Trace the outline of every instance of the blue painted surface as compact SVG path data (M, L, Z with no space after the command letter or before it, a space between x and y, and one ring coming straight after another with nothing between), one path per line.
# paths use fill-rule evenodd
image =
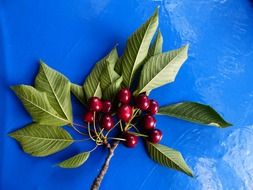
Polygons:
M10 90L8 86L21 83L31 84L38 69L38 59L42 58L51 66L65 74L72 81L81 84L88 73L97 60L102 57L118 42L121 54L127 37L142 23L151 15L156 6L160 5L160 27L164 37L164 50L174 49L186 43L190 43L189 58L183 67L174 83L163 87L152 92L151 96L159 101L160 105L186 100L191 100L209 104L218 110L226 119L234 124L233 128L221 129L200 126L165 117L157 117L158 125L165 133L162 143L181 151L196 175L194 179L188 177L183 174L167 169L155 164L147 157L142 144L135 149L128 149L122 146L117 150L108 173L105 178L101 189L120 189L124 190L135 189L142 190L146 189L197 190L249 190L253 188L253 154L253 85L253 6L252 1L244 0L203 0L199 1L189 0L162 0L150 1L142 0L120 1L116 0L92 1L78 0L72 1L64 0L39 0L35 1L27 0L0 0L0 17L1 21L0 34L0 102L0 136L1 141L0 146L0 189L8 190L23 189L30 190L34 189L43 190L59 189L66 190L88 189L104 160L105 150L101 149L91 156L87 163L83 167L73 170L66 170L54 167L54 164L76 152L90 148L90 144L78 144L53 156L45 158L35 158L23 153L16 142L7 136L7 133L23 126L32 120L24 110L21 104ZM77 118L82 115L83 109L75 103L74 113Z

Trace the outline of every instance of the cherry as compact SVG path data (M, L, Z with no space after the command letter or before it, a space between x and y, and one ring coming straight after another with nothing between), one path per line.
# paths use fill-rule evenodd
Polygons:
M112 116L108 114L107 114L103 116L101 120L101 124L102 128L103 128L108 131L114 127L114 121Z
M136 107L143 111L148 109L149 105L149 100L148 96L144 94L142 94L138 95L135 99Z
M157 113L159 108L158 103L158 102L154 100L150 100L150 102L148 110L152 115L153 113L153 115Z
M103 102L102 100L102 112L105 113L109 113L110 112L112 107L112 103L108 100L104 100Z
M126 104L128 104L130 102L131 98L131 93L129 89L127 88L123 88L118 92L117 97L119 101L120 102Z
M90 98L88 103L88 107L90 110L91 111L96 111L94 112L98 111L101 111L102 109L102 103L100 99L101 98L95 97L91 97L93 98Z
M133 110L131 106L126 104L124 104L120 106L117 111L117 115L119 119L124 121L127 122L131 119Z
M150 130L155 128L156 124L156 119L151 115L145 115L143 118L143 128L146 130Z
M150 130L148 133L148 140L153 143L156 144L161 140L163 135L161 130L157 129L152 129L154 130Z
M128 148L132 148L136 146L138 142L138 137L136 135L132 134L126 132L125 134L124 132L123 138L127 141L124 141L125 146L130 147Z
M89 111L85 113L83 117L83 119L86 123L90 123L94 121L94 113L91 111Z

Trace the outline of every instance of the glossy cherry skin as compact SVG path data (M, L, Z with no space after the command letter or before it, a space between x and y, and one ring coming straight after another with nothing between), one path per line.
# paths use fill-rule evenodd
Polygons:
M156 119L151 115L145 115L143 118L143 128L146 130L150 130L155 128L156 124Z
M131 98L131 93L129 89L127 88L122 88L118 93L117 95L118 101L124 104L128 104L130 102Z
M133 111L132 107L130 105L124 104L120 106L117 111L117 116L119 119L124 121L127 122L131 119Z
M150 130L148 133L148 140L153 143L156 144L160 142L162 138L163 135L161 130L157 129L152 129L154 130Z
M103 100L105 101L102 101L102 112L105 113L110 113L111 109L112 109L112 105L111 101L107 100Z
M159 108L158 102L154 100L150 100L148 111L149 113L153 114L153 115L157 113Z
M138 108L143 111L147 110L149 108L149 104L150 102L148 96L144 94L142 94L138 95L135 99L135 107Z
M130 148L133 148L137 145L138 141L138 137L136 135L132 134L126 132L125 134L124 132L123 138L127 140L125 142L124 140L124 145Z
M86 123L90 123L94 121L94 113L91 111L89 111L85 113L83 117L83 119Z
M102 110L103 105L102 104L102 100L101 102L100 98L96 97L93 97L89 99L88 103L88 107L90 111L94 111L97 112Z
M114 127L114 121L112 116L108 114L107 114L103 116L102 115L101 123L101 127L108 131Z

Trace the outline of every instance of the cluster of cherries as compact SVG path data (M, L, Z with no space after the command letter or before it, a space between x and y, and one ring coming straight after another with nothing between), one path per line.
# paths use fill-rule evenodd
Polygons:
M153 143L158 143L162 138L162 131L156 128L156 120L154 116L158 111L159 107L157 101L149 99L145 93L140 94L134 98L134 106L130 105L132 95L128 88L122 88L117 95L117 103L116 114L118 119L126 123L126 125L130 123L136 118L133 117L138 117L140 121L141 121L139 125L141 130L147 138L147 140ZM112 115L112 105L111 101L107 100L101 100L97 97L91 97L88 102L88 107L89 111L87 111L83 117L85 122L90 123L94 121L94 112L99 112L103 114L100 120L100 127L107 131L111 130L114 126L114 119ZM124 144L128 147L135 147L138 142L138 136L128 131L124 131L122 135L124 139ZM134 110L138 112L140 115L135 114L134 116Z

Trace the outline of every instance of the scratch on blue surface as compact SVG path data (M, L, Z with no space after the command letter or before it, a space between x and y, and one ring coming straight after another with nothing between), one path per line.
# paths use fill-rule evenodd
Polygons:
M152 175L156 168L157 168L157 164L155 165L154 166L149 172L143 181L138 189L140 190L143 189L143 186L144 188L146 183Z

